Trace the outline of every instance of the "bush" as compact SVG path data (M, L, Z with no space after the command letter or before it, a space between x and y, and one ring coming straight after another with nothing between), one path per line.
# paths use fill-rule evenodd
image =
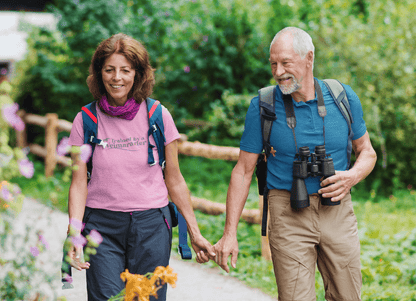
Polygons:
M72 120L79 108L92 99L85 82L91 57L98 43L116 33L123 32L143 42L150 54L153 66L156 67L157 84L154 95L164 103L175 113L175 108L182 108L192 115L200 117L212 101L219 98L225 89L230 89L238 93L255 90L269 79L269 75L266 71L267 48L262 39L262 35L255 31L257 23L248 16L249 9L235 1L225 4L219 1L193 1L181 0L174 3L163 1L76 1L68 0L56 2L55 6L50 8L58 16L58 32L54 33L45 29L32 32L29 44L31 52L25 63L27 75L18 80L24 84L24 89L17 92L17 99L24 109L30 109L29 103L33 105L31 112L43 114L47 110L56 112L61 118Z
M196 127L188 132L188 135L191 140L196 140L203 141L210 144L219 145L239 147L241 137L244 130L245 117L251 100L255 95L240 95L232 94L227 89L223 94L221 98L210 104L210 110L205 111L204 119L209 122L204 127Z
M9 83L4 81L0 86L0 179L0 296L0 300L20 300L32 298L34 293L39 298L43 297L42 290L47 286L51 287L53 277L47 274L39 268L39 261L37 257L45 248L45 242L41 233L34 233L34 230L29 227L26 228L24 234L16 235L13 231L15 219L22 208L24 197L19 186L10 182L10 179L21 174L27 179L32 177L34 172L33 165L28 159L23 151L18 148L12 148L9 141L10 131L9 126L11 125L17 130L23 130L24 124L16 114L18 108L9 95L11 91L11 87Z
M413 85L416 67L416 54L413 50L416 46L415 38L416 32L416 21L411 12L416 8L416 4L411 1L405 1L395 2L387 0L369 3L366 7L369 16L364 22L363 18L346 15L334 14L332 8L325 5L320 12L320 19L315 21L316 26L310 26L316 49L316 76L323 78L335 78L350 85L360 98L364 111L364 116L372 142L378 156L377 165L366 181L366 187L388 195L394 190L416 184L414 174L416 167L416 160L413 155L416 143L413 137L416 130L416 90Z
M273 35L284 26L295 26L305 29L311 34L316 47L315 76L319 78L335 78L351 86L361 99L370 137L379 159L375 168L363 185L368 190L372 189L378 193L390 194L394 190L416 185L413 174L416 170L416 159L412 156L416 143L413 137L416 127L416 90L413 84L416 66L415 48L416 20L412 13L416 8L414 1L408 0L399 1L385 0L374 2L359 0L349 3L339 0L327 0L320 2L301 0L268 1L264 0L200 1L181 0L170 2L160 0L120 1L60 0L53 9L58 17L58 33L38 29L29 41L31 51L27 59L18 66L19 73L24 75L17 80L19 89L16 94L22 107L35 113L57 112L60 117L71 121L81 106L91 100L85 81L90 58L98 43L112 34L122 31L142 41L149 51L156 74L157 83L153 97L161 100L171 111L181 132L187 129L180 121L190 118L204 118L210 121L210 127L202 131L192 130L191 136L204 142L237 146L242 120L222 121L218 117L230 118L233 114L226 106L232 94L241 95L252 94L269 83L268 48Z

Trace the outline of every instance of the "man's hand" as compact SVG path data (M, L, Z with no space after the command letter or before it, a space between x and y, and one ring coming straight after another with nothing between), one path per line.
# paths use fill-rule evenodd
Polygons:
M331 197L331 201L334 202L340 201L350 190L358 182L356 173L352 170L347 171L335 171L335 175L331 176L321 182L321 187L325 187L319 190L318 193L327 198Z
M231 254L231 267L236 268L237 259L239 250L238 247L238 242L236 236L228 236L224 235L214 246L216 252L216 256L215 260L218 265L229 274L228 258Z
M367 177L373 169L377 159L377 155L372 146L371 142L367 131L362 137L352 141L352 145L356 158L353 168L347 171L336 171L336 174L328 178L321 182L321 187L326 187L321 189L317 192L323 195L323 197L330 197L333 202L339 201L349 192L352 187ZM332 185L326 186L329 184L334 184Z
M205 263L209 261L210 259L214 260L215 258L215 252L214 247L200 234L196 236L195 237L191 235L191 244L196 254L196 261L199 263Z

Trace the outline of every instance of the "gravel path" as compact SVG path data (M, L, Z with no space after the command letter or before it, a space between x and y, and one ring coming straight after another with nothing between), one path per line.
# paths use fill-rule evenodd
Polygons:
M50 275L56 275L52 284L52 289L45 288L44 292L50 296L49 300L54 300L61 296L65 296L68 301L80 301L87 300L86 294L85 275L85 271L80 272L73 269L74 289L62 290L60 280L60 261L62 257L62 244L66 236L66 232L68 220L67 215L60 212L52 210L32 199L26 199L23 206L23 209L16 221L14 232L15 234L24 233L25 225L29 225L32 230L42 230L45 238L49 245L47 251L39 255L39 261L42 263L41 268ZM226 301L265 300L263 301L276 300L257 289L250 288L240 281L232 277L220 274L219 268L217 269L199 265L194 260L191 262L183 261L172 256L170 265L178 275L177 287L173 289L169 286L167 300L174 301L194 300L203 301L207 300Z

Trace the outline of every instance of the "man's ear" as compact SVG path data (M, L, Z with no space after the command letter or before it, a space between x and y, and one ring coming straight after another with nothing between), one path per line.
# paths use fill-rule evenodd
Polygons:
M314 66L313 65L314 55L313 51L309 51L306 56L307 61L307 65L310 67Z

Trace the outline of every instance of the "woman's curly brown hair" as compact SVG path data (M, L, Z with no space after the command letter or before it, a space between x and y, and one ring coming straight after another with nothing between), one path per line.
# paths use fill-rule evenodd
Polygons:
M138 103L140 103L152 94L155 82L154 73L155 69L150 65L149 54L143 45L139 42L126 34L118 33L100 43L95 52L92 58L87 81L89 89L95 100L99 100L102 96L106 94L106 90L102 80L102 68L107 58L116 53L124 55L128 61L132 64L132 67L136 72L133 86L127 97L129 98L133 97Z

